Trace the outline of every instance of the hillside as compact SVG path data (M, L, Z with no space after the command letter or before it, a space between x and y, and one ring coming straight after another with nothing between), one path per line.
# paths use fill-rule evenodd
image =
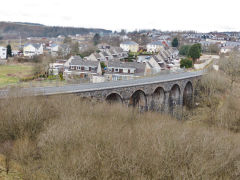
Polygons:
M20 32L22 38L33 37L56 37L59 35L65 35L86 34L90 32L95 33L109 33L112 31L103 29L83 28L67 27L62 27L52 26L54 27L33 23L29 23L23 22L25 23L15 22L0 22L0 38L5 39L12 39L19 38L19 34Z
M105 179L118 180L137 180L162 179L166 180L179 179L209 179L234 180L239 179L240 173L240 92L240 70L239 56L232 54L227 57L222 57L219 61L219 71L215 72L210 67L208 73L196 82L193 96L194 102L191 107L183 107L179 112L178 119L163 113L150 111L146 112L140 112L136 109L120 104L110 104L91 98L83 98L75 95L64 95L12 98L0 99L0 179L49 180L74 180L78 179L91 180ZM18 88L10 88L10 94L21 95Z
M9 176L20 174L22 179L31 180L43 180L110 179L118 180L123 179L144 180L153 179L239 179L240 169L240 149L239 133L234 133L220 126L219 120L215 119L216 125L211 125L205 121L212 119L208 111L199 114L198 119L177 121L175 118L155 112L139 113L130 108L115 104L110 105L105 103L89 102L74 95L70 96L64 96L9 99L0 101L0 153L9 158L10 163L15 162L22 168L17 169L9 164ZM224 117L225 121L233 122L233 116ZM1 175L5 175L6 167L3 163ZM235 114L239 109L235 112L230 114ZM204 120L205 116L209 118Z

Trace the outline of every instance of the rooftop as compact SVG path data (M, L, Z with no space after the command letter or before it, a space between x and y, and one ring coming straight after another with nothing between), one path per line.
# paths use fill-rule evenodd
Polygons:
M39 49L40 48L42 44L36 43L28 43L23 46L25 47L31 45L37 49Z
M134 45L138 45L136 42L132 41L124 41L126 42L122 42L121 44Z
M163 46L163 45L162 41L155 41L148 44L149 45L159 45Z
M92 66L97 67L99 62L97 61L90 61L84 60L79 56L74 56L70 64L70 65L83 66Z

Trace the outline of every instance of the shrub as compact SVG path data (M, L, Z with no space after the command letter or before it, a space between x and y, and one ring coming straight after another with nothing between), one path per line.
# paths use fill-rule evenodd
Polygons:
M100 62L101 68L104 69L107 67L104 62Z
M35 79L34 77L23 77L25 78L20 78L20 80L18 81L22 82L26 82L31 81Z
M138 114L134 109L126 108L121 105L113 104L97 103L89 99L83 100L76 96L67 96L61 96L15 99L5 100L0 102L0 137L1 143L10 139L14 141L13 150L13 157L21 164L23 179L47 179L51 180L76 179L237 179L239 175L240 147L239 135L230 133L224 130L206 127L199 123L186 123L177 121L168 116L152 112Z
M0 108L0 143L7 140L15 140L19 138L23 137L27 135L31 138L36 138L37 134L42 130L45 121L46 122L56 115L55 114L56 110L49 104L45 104L46 100L45 98L32 98L30 97L25 99L19 98L4 100L1 101Z
M222 72L210 72L202 78L199 84L195 90L197 90L198 94L195 99L196 102L200 102L201 108L195 110L197 117L193 117L205 123L209 126L212 126L220 128L224 128L230 130L234 132L240 132L240 108L239 89L234 89L234 91L230 88L231 80L225 76Z
M184 45L180 47L179 54L185 56L187 56L190 48L192 46L188 45Z
M63 75L63 73L59 73L59 77L62 82L64 80Z
M188 58L184 58L186 59L181 59L180 63L180 67L183 68L192 68L193 64L192 60Z
M49 75L48 78L49 80L53 80L57 79L57 76L55 75Z

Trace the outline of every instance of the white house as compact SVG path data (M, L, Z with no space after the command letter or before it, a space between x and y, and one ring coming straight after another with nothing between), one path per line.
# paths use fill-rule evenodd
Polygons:
M139 50L139 46L136 42L132 41L124 41L126 42L122 42L120 45L120 46L123 50L124 51L129 52L127 51L133 52L137 52Z
M7 57L7 48L3 47L0 47L0 59L6 59Z
M148 44L147 45L147 51L150 52L158 52L165 47L163 46L162 41L156 41Z
M132 62L111 61L110 61L108 61L106 70L104 75L106 80L109 81L126 80L133 79L134 77L138 77L143 75L144 74L145 64L143 64Z
M39 55L43 54L43 46L42 44L28 43L29 44L25 44L23 50L23 52L24 56L31 57L36 56L34 55Z
M60 49L60 45L56 44L52 44L50 48L51 52L52 57L53 56L57 56Z
M136 69L134 66L129 63L126 63L118 61L111 61L107 63L109 64L108 65L107 68L108 72L114 73L118 73L133 74L135 73Z
M65 69L63 73L64 77L67 77L72 75L76 75L80 77L81 78L88 78L92 79L92 76L95 75L101 75L102 73L100 62L96 61L90 61L84 60L77 56L73 56L67 61L68 65L66 66L66 62L64 65L65 66L69 68L67 69Z

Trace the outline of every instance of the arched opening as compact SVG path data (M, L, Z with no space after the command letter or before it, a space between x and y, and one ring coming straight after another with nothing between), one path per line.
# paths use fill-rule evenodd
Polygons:
M189 81L186 85L184 89L183 96L183 106L185 106L189 108L193 107L192 106L193 100L193 87L191 82Z
M146 111L147 109L147 101L146 96L144 92L140 90L139 90L135 92L134 92L130 99L129 106L132 106L137 108L141 111Z
M107 102L111 104L114 103L122 103L122 99L120 95L116 93L111 93L113 94L108 95L106 99Z
M179 85L175 84L171 89L169 96L169 104L170 112L173 112L174 109L180 105L180 100L181 94Z
M151 109L155 111L164 111L165 97L165 93L163 88L161 87L157 87L152 96Z

